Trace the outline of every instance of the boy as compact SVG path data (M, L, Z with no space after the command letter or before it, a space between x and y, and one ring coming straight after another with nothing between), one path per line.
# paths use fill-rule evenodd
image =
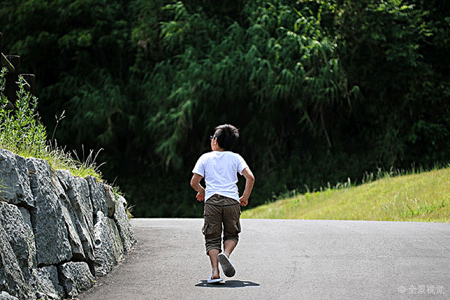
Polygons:
M212 273L208 279L208 283L217 283L222 282L218 266L219 262L225 275L230 278L235 275L235 270L229 258L239 240L240 226L240 206L246 206L254 184L254 176L243 158L238 154L230 151L239 136L238 128L228 124L216 126L215 132L211 139L211 151L202 155L197 162L193 170L193 175L190 184L197 193L196 200L205 202L204 211L204 223L202 231L205 236L206 252L211 261ZM243 195L239 197L237 172L246 178L245 188ZM206 190L200 184L201 178L205 178ZM223 254L221 247L221 239L223 231Z

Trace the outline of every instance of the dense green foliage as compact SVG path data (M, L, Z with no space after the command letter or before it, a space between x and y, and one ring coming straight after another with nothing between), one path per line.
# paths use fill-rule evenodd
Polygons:
M241 139L236 149L248 162L258 179L250 206L258 205L287 190L315 189L327 183L345 181L348 176L358 181L366 171L394 168L429 167L448 162L450 151L450 59L447 53L450 48L450 2L435 0L363 0L359 1L341 0L290 1L286 0L225 1L219 2L192 0L177 2L166 0L52 0L5 0L0 9L0 27L8 53L22 55L22 65L28 72L36 74L42 120L51 133L57 124L55 118L65 111L67 116L58 126L55 136L59 144L67 144L69 148L105 149L99 159L108 163L101 170L110 182L115 180L132 204L136 216L200 216L202 210L188 184L193 166L200 154L209 150L209 137L217 124L232 123L241 129Z

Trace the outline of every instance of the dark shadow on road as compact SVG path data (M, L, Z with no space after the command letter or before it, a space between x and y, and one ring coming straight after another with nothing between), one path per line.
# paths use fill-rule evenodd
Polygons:
M218 288L237 288L254 287L258 287L261 285L260 284L249 281L231 280L225 281L221 283L210 284L206 282L208 281L206 280L202 280L202 282L195 285L195 286L199 287Z

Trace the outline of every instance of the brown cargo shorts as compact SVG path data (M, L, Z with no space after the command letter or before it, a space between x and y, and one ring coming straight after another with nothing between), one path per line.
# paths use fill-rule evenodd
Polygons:
M241 211L239 202L230 198L216 194L215 194L205 201L204 210L204 223L202 231L205 237L206 254L208 255L209 251L215 249L219 250L221 252L221 247L222 231L223 233L223 241L232 240L238 243L239 239L239 233L241 232L240 219L240 215Z

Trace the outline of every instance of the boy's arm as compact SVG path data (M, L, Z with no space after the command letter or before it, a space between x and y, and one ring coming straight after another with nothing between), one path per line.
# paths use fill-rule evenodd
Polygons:
M242 171L242 175L245 177L246 181L245 188L242 196L240 199L240 204L243 206L247 206L248 204L248 200L252 191L255 179L255 178L251 170L247 167Z
M201 175L194 173L191 179L190 184L191 186L197 193L196 197L198 201L204 201L205 195L205 189L201 186L200 182L203 177Z

